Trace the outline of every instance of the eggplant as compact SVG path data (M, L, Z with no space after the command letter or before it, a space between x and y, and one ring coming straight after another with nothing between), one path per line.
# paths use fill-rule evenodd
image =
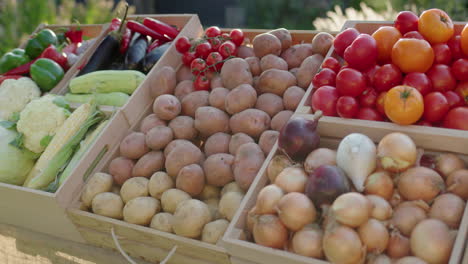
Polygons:
M126 54L125 59L125 64L126 68L130 70L134 70L138 69L140 65L146 54L146 51L149 44L149 40L147 36L143 35L140 35L132 42Z
M80 71L77 76L80 76L92 72L100 70L106 70L113 63L115 59L119 54L120 40L112 35L109 34L99 45L84 67Z
M146 55L143 60L143 66L142 68L144 73L148 73L163 55L170 46L172 42L168 42L166 43L153 49L150 53L146 54Z

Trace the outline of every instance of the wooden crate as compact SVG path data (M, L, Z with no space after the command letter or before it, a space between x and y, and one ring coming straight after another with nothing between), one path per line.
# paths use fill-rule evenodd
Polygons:
M270 161L276 154L278 150L277 144L275 144L242 202L239 209L230 224L222 240L222 244L228 251L231 256L231 262L241 264L272 264L276 263L307 264L324 264L329 262L321 260L300 256L286 251L265 247L239 238L243 236L246 225L246 216L249 210L255 205L257 196L260 190L270 182L266 173L266 169ZM368 136L376 143L384 136L392 131L386 128L375 126L363 126L356 122L350 122L345 125L339 122L323 122L321 118L318 125L318 133L321 135L320 146L336 149L341 139L351 133L362 133ZM460 141L460 139L455 137L449 139L442 137L435 137L429 138L422 134L414 133L409 134L419 148L423 148L427 152L444 152L448 150L446 146L449 141L454 141L465 148L458 148L452 151L468 162L468 141ZM468 205L467 203L455 242L449 264L456 264L460 263L463 256L463 251L467 245L468 233ZM296 113L294 116L301 116L312 120L312 115ZM407 132L400 129L401 132Z

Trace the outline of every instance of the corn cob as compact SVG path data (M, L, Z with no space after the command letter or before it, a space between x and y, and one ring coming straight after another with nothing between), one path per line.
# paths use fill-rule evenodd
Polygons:
M146 76L141 72L133 70L102 70L89 73L75 78L70 81L69 87L70 93L99 93L122 92L128 94L132 94Z

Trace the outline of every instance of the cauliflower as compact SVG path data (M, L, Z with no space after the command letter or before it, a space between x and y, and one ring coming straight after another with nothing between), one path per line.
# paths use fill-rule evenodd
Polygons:
M4 80L0 86L0 119L9 120L13 113L22 111L27 104L32 100L39 97L41 93L40 89L32 79L25 77L17 80L11 79Z
M49 94L38 99L33 100L21 111L19 120L17 123L17 131L23 134L23 138L24 146L31 151L37 153L42 153L50 140L54 135L58 128L60 128L70 114L70 113L67 109L63 107L63 98L59 96ZM61 101L56 99L61 99Z

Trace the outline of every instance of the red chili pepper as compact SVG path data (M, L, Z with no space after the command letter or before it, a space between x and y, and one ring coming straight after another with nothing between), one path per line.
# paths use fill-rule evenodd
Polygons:
M20 75L8 75L6 76L0 75L0 84L5 80L10 79L14 79L16 80L25 76Z
M148 53L155 49L157 47L161 46L164 42L161 41L157 39L153 41L148 47L146 52Z
M29 74L30 69L31 65L39 58L36 58L36 59L24 64L13 69L12 69L4 74L4 75L11 76L25 75Z
M70 39L71 43L81 43L83 40L83 31L81 30L74 30L70 29L66 32L65 33L65 37L69 39Z
M49 45L41 54L39 57L40 58L47 58L52 60L59 64L65 71L68 69L67 56L65 53L59 50L53 45Z
M133 35L133 33L130 29L126 28L121 41L120 44L120 52L121 54L125 54L127 51Z
M153 30L144 25L133 20L129 20L127 23L127 28L135 32L141 33L140 34L149 36L154 39L159 39L165 41L171 41L167 37L160 34L161 33L156 32Z
M119 26L120 28L121 20L118 18L113 18L109 27L109 31L113 31L118 30Z
M143 21L143 25L144 25L153 30L161 34L161 35L165 35L169 37L171 40L176 38L179 32L173 27L159 20L147 17Z

